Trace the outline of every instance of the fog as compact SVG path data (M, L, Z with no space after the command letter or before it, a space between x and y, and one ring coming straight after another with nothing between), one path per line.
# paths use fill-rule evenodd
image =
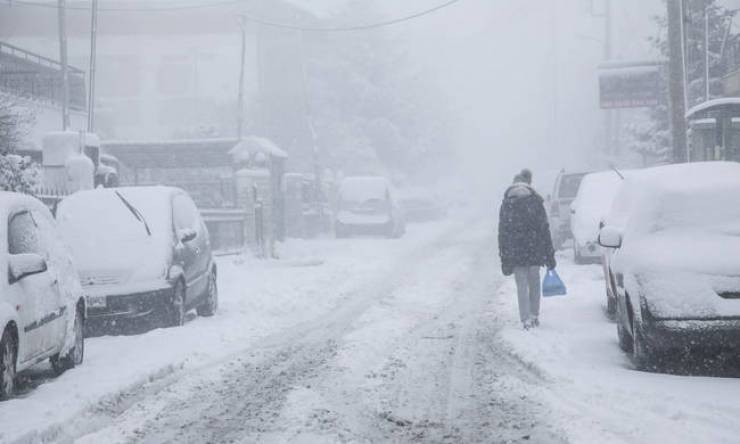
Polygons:
M0 443L261 443L310 442L428 443L736 443L740 434L738 390L740 367L740 37L739 0L0 0L0 221L0 364Z
M472 190L485 194L501 188L517 170L527 166L540 172L541 180L534 180L541 188L548 188L556 172L562 168L575 169L599 168L623 160L607 159L604 154L604 116L598 105L598 65L604 61L604 35L603 1L572 0L519 2L470 0L462 2L418 20L381 30L397 39L423 75L431 79L452 105L450 118L454 120L454 150L460 162L454 175L468 179ZM613 2L612 60L650 60L658 57L647 39L657 33L653 18L664 10L660 0ZM398 5L393 2L374 2L389 17L401 16L428 6L428 2L417 0ZM340 13L350 2L318 0L306 3L325 16ZM350 13L348 20L363 23L363 17Z
M327 119L347 111L336 108L336 99L326 99L324 87L332 88L332 65L348 79L354 69L390 78L377 84L376 94L396 94L387 88L419 89L401 101L445 122L444 137L429 135L444 147L429 148L435 152L448 151L443 168L430 168L424 180L442 175L466 181L477 191L497 189L524 165L539 171L544 187L559 168L586 169L623 161L604 157L604 115L598 107L597 66L603 61L604 19L591 14L603 10L603 2L580 0L495 1L465 0L413 20L370 30L305 34L302 47L300 33L247 22L245 89L247 130L273 139L291 154L296 170L310 169L311 151L303 102L308 102L324 164L336 170L362 170L346 157L365 158L373 171L400 172L401 177L414 176L420 164L407 158L398 165L385 159L371 160L393 136L368 136L368 130L330 127L314 115L321 114ZM145 12L149 8L188 5L182 2L102 2L99 24L96 112L98 123L97 132L110 139L179 139L197 136L232 137L235 130L239 35L238 15L245 12L263 20L314 28L361 25L409 15L429 8L429 1L377 1L362 4L345 0L290 1L295 10L287 12L282 4L263 0L196 10ZM654 58L646 39L655 32L651 17L662 10L659 0L613 2L613 59L638 60ZM55 9L8 4L0 33L8 42L56 59ZM72 3L68 13L70 63L85 70L89 62L89 12L84 2ZM356 47L376 52L377 65L358 66L364 56L342 60L347 54L347 41L368 42L381 38L384 46ZM350 80L335 93L344 99L364 101L369 92ZM403 134L391 151L415 150L415 145L436 143ZM441 125L417 113L417 132L427 132ZM336 152L338 145L368 146L350 154ZM404 133L402 119L392 119L390 133ZM145 10L136 12L104 11L115 6ZM301 66L306 66L309 82L300 79ZM40 33L31 23L44 23ZM273 87L282 91L278 96L269 92ZM267 108L285 98L284 105Z

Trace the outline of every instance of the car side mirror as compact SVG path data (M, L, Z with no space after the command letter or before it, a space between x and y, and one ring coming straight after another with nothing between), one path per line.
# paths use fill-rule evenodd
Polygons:
M44 258L37 254L32 254L17 254L9 256L9 280L11 284L19 281L26 277L44 272L48 269L47 264Z
M598 239L598 243L603 247L608 248L620 248L622 244L622 232L614 227L606 226L600 230Z
M178 231L178 237L181 243L187 243L192 241L197 237L197 233L194 229L186 228Z

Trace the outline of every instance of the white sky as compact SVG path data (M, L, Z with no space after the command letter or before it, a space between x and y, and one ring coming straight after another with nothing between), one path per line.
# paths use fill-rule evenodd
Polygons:
M595 163L601 149L603 117L598 107L596 67L603 58L604 19L591 17L589 0L463 0L457 4L424 18L390 28L392 33L408 43L411 57L416 60L450 97L462 119L457 147L469 170L482 186L510 179L516 170L530 165L537 170L602 166ZM614 22L614 58L643 59L656 57L645 39L654 32L651 16L662 12L662 0L613 0ZM385 6L389 18L429 8L430 0L376 0L376 4Z

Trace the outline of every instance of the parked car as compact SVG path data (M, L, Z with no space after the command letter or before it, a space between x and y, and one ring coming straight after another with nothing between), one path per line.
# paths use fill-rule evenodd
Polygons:
M613 210L599 236L599 243L610 251L606 262L607 282L616 299L617 332L621 348L632 353L637 368L648 368L667 351L700 347L735 347L740 341L740 192L740 164L725 162L714 162L666 166L646 170L638 176L627 178L614 203Z
M570 207L570 229L573 239L574 260L577 264L594 263L601 263L602 251L598 244L598 236L601 223L610 210L615 196L618 192L623 182L623 177L631 175L632 171L617 172L613 170L586 174L581 181L577 195Z
M581 181L588 172L567 172L563 169L557 177L555 181L552 193L547 199L548 207L548 214L553 243L556 249L561 247L566 240L570 239L572 235L570 231L570 206L577 194Z
M3 263L0 267L3 276L0 280L0 325L2 329L0 340L0 399L5 399L14 395L16 374L48 358L57 374L81 364L84 357L84 343L85 303L81 287L68 250L58 234L55 222L44 204L32 197L14 193L0 192L0 216L4 221L0 242L4 243Z
M152 317L165 326L178 326L184 324L187 311L196 308L198 315L209 316L214 314L218 306L217 269L212 254L208 231L192 199L183 190L167 187L133 187L114 189L98 189L80 192L67 197L59 205L57 215L62 233L70 246L87 300L89 325L93 331L118 322Z
M415 188L413 189L405 189L400 192L399 203L403 211L406 222L427 222L441 219L447 216L447 209L441 198L431 191L424 189Z
M338 207L335 222L335 231L337 238L345 237L355 234L380 234L390 237L401 237L405 232L405 220L397 201L394 189L389 180L379 176L359 176L345 178L340 184L338 194Z

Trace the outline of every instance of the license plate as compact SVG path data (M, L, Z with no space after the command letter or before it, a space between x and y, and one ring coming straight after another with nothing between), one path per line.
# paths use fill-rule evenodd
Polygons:
M87 298L87 303L89 308L103 308L107 306L106 297L104 296L91 296Z

